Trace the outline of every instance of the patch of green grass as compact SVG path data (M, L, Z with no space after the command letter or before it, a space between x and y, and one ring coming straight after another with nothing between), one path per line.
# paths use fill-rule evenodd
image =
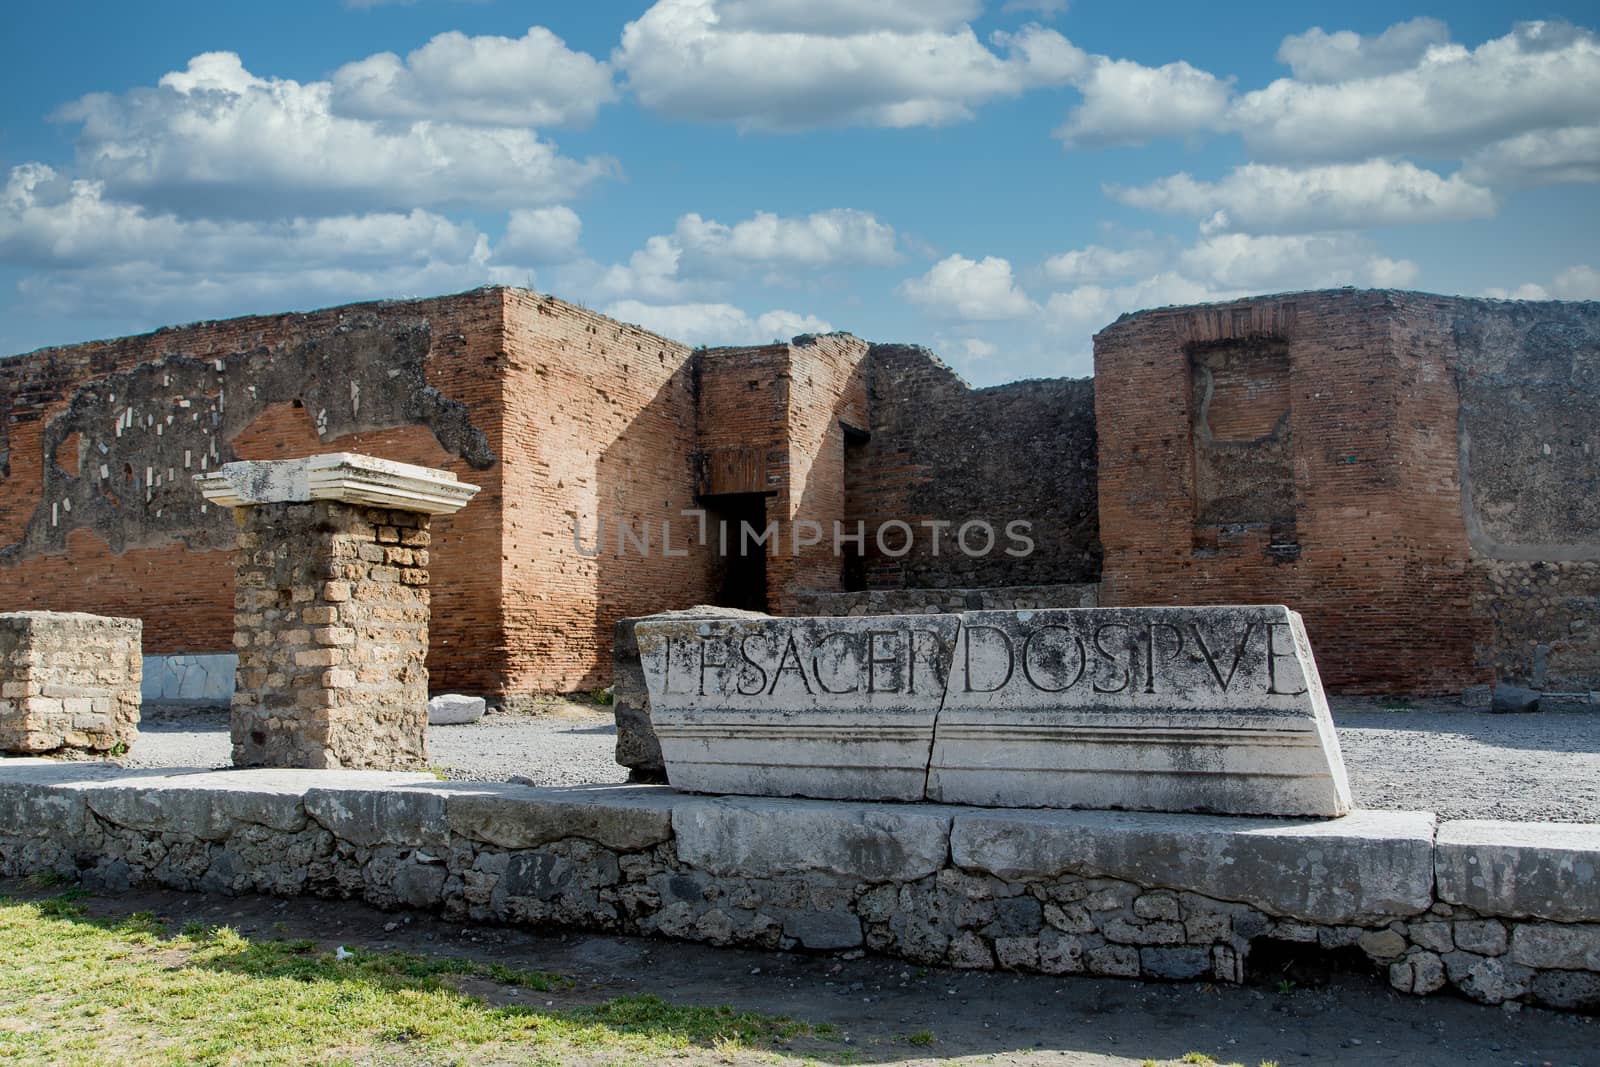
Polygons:
M443 781L448 780L447 772L445 768L435 765L430 765L424 768L424 772L432 775L436 780Z
M42 870L31 873L24 878L24 884L32 889L41 890L57 887L67 884L69 880L66 876L55 870Z
M228 926L207 928L191 922L175 933L147 912L115 920L86 918L79 892L70 892L39 902L0 901L0 1004L0 1062L11 1064L282 1064L359 1062L588 1061L653 1062L699 1049L720 1056L765 1049L801 1036L820 1036L818 1027L724 1007L678 1006L651 996L629 996L564 1010L492 1004L462 991L461 981L472 979L544 992L571 985L559 976L454 958L356 951L342 961L306 940L251 940Z
M936 1040L936 1035L930 1030L924 1029L905 1036L905 1040L910 1044L914 1046L925 1047L933 1045Z

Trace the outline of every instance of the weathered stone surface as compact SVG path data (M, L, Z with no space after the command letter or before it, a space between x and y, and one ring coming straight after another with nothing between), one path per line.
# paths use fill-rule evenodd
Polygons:
M966 613L936 734L927 790L930 800L1004 807L1082 807L1255 814L1335 816L1350 810L1345 768L1303 624L1287 607L1256 607L1142 608Z
M1575 924L1527 923L1518 926L1511 937L1508 957L1512 962L1525 966L1542 969L1583 970L1600 971L1600 925Z
M1496 956L1504 954L1508 947L1508 937L1504 923L1497 920L1461 920L1454 923L1454 946L1463 950L1486 956Z
M1491 706L1491 710L1496 713L1531 713L1540 711L1541 693L1535 690L1504 683L1494 686Z
M1466 906L1486 915L1539 917L1559 921L1579 921L1593 917L1595 900L1600 897L1600 826L1588 824L1522 823L1486 820L1466 820L1443 823L1439 831L1436 861L1439 899Z
M1593 1012L1600 1007L1600 975L1586 972L1564 971L1550 971L1533 976L1531 986L1536 999L1549 1007Z
M673 809L672 820L680 861L715 874L763 878L778 877L804 871L818 871L866 882L913 881L944 867L949 851L950 813L935 807L849 804L745 798L681 799Z
M1139 950L1140 967L1143 973L1156 978L1183 980L1197 978L1207 974L1212 970L1212 954L1210 949L1205 947L1188 947L1170 948L1144 947Z
M1492 699L1493 687L1486 684L1467 686L1461 693L1461 702L1463 706L1474 708L1486 708L1492 706Z
M1378 960L1391 960L1399 957L1405 952L1407 945L1404 937L1392 930L1386 929L1369 932L1360 936L1357 942L1358 946L1368 955Z
M453 472L351 453L328 453L287 460L229 462L217 470L194 477L204 498L216 504L234 508L273 503L305 503L324 500L433 515L452 514L467 504L477 492L479 487L458 481Z
M457 694L443 694L431 698L428 702L427 722L430 726L467 724L478 721L485 714L486 700L482 697L476 697Z
M853 948L862 944L863 936L860 919L849 912L833 911L795 911L782 917L782 928L785 936L795 938L803 947L819 950L832 950Z
M427 775L402 772L348 772L289 769L248 769L217 771L179 771L135 779L131 784L109 780L83 792L88 808L103 820L132 829L184 834L202 840L224 840L241 824L252 824L286 832L297 832L306 826L305 796L313 787L367 789L404 786L431 780Z
M136 740L141 709L142 625L140 619L112 618L74 612L23 611L0 614L0 753L99 753L126 748Z
M582 838L623 852L635 851L668 841L672 835L672 811L685 799L672 790L661 787L607 785L545 788L477 783L439 783L437 789L448 797L444 814L452 833L507 849L530 848L567 838Z
M352 786L330 783L325 788L320 783L305 791L304 800L306 814L337 837L365 848L387 845L405 848L444 847L450 835L445 816L446 792L435 783L414 785Z
M1428 813L1358 811L1337 820L1312 822L1125 812L962 812L955 814L951 835L951 859L958 866L1014 881L1071 875L1125 879L1145 886L1187 889L1215 898L1249 903L1269 913L1317 922L1355 924L1421 913L1432 903L1434 817Z
M665 782L666 774L659 741L651 724L648 689L641 661L635 628L641 617L626 617L618 620L614 628L612 649L613 671L613 712L617 727L616 763L629 769L633 781ZM707 605L698 606L641 618L767 618L766 613Z
M959 625L955 616L709 620L659 616L640 621L635 629L650 696L651 720L662 749L668 780L677 788L699 792L878 800L922 800L930 749Z
M86 790L100 783L126 781L140 774L145 777L162 777L166 771L129 772L112 764L93 762L63 762L51 759L12 757L0 759L0 832L23 837L60 837L66 839L83 831L88 812L84 797Z

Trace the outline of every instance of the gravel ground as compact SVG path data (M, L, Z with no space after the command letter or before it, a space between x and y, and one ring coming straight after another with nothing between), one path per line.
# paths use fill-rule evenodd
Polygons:
M1443 701L1423 701L1411 706L1362 698L1336 698L1331 702L1357 805L1370 808L1432 810L1442 817L1554 821L1600 822L1600 714L1554 712L1523 716L1494 715ZM613 760L615 730L609 709L574 703L557 703L541 714L493 714L474 724L432 728L428 741L433 764L451 779L506 780L519 775L541 786L622 781L627 775ZM125 764L132 766L227 766L231 754L225 711L172 717L155 708Z

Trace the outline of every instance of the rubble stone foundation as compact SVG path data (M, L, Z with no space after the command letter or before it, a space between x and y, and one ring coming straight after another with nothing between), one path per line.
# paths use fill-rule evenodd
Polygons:
M553 926L768 949L873 952L929 965L1239 983L1251 973L1251 952L1275 941L1308 952L1354 949L1398 991L1422 995L1449 989L1483 1003L1518 1001L1586 1011L1600 1010L1599 828L1560 824L1437 822L1429 813L1369 811L1318 821L1116 812L987 810L944 805L689 796L658 786L533 787L433 780L425 774L287 770L120 772L106 765L0 760L0 877L51 871L110 892L150 885L182 890L322 896L435 911L454 920Z

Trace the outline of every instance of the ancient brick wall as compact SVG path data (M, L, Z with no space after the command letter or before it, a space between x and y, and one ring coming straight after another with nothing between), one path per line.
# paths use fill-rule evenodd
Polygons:
M764 522L777 524L776 540L767 544L767 609L780 613L793 612L797 590L841 588L842 563L833 542L835 524L846 521L845 477L846 427L864 429L867 419L862 361L868 344L845 333L799 337L789 344L712 350L699 354L697 372L699 386L698 437L700 480L713 527L720 517L729 521L729 542L740 534L735 512L718 507L727 494L765 493Z
M695 523L679 514L694 507L695 393L690 350L681 344L546 296L520 290L506 290L506 385L504 545L498 556L505 599L507 692L578 691L609 682L612 632L618 618L700 603L708 597L710 564ZM663 548L663 523L670 523L670 543ZM574 542L574 522L581 534L581 553ZM597 527L604 520L604 540L597 544Z
M1584 632L1598 590L1585 560L1600 560L1595 514L1596 352L1600 309L1593 305L1527 304L1465 300L1410 293L1338 289L1125 316L1096 337L1097 405L1101 439L1100 515L1106 554L1103 604L1285 602L1304 613L1326 684L1345 691L1440 692L1495 678L1533 676L1536 658L1564 663L1549 678L1600 680L1594 637Z
M905 345L873 345L867 359L867 384L871 414L870 439L851 447L847 464L850 519L864 519L869 530L895 519L911 523L918 534L910 553L895 559L870 546L861 583L880 588L953 588L1094 582L1100 575L1094 385L1091 380L1036 380L974 390L926 349ZM961 552L953 541L963 522L982 519L994 525L997 539L994 550L976 559ZM1014 520L1031 522L1032 552L1020 557L1006 554L1005 524ZM930 531L917 525L925 520L949 521L936 556ZM974 530L968 544L979 548L984 539ZM901 542L891 534L887 547L897 552Z
M836 591L842 588L842 560L834 545L835 523L843 524L847 518L845 461L847 428L863 430L868 422L863 360L869 345L843 333L795 339L788 348L790 384L787 411L788 477L777 498L787 543L772 563L770 587L776 592L774 608L785 615L795 613L795 594L800 590ZM804 544L814 535L821 537L817 544Z
M447 469L484 489L470 508L435 525L434 570L439 590L431 668L440 687L499 692L500 573L482 562L499 556L501 291L485 290L432 300L355 305L303 314L249 317L162 330L146 335L43 350L0 363L0 609L80 610L142 618L147 653L220 652L232 649L232 516L204 503L191 476L237 458L282 459L343 449Z

